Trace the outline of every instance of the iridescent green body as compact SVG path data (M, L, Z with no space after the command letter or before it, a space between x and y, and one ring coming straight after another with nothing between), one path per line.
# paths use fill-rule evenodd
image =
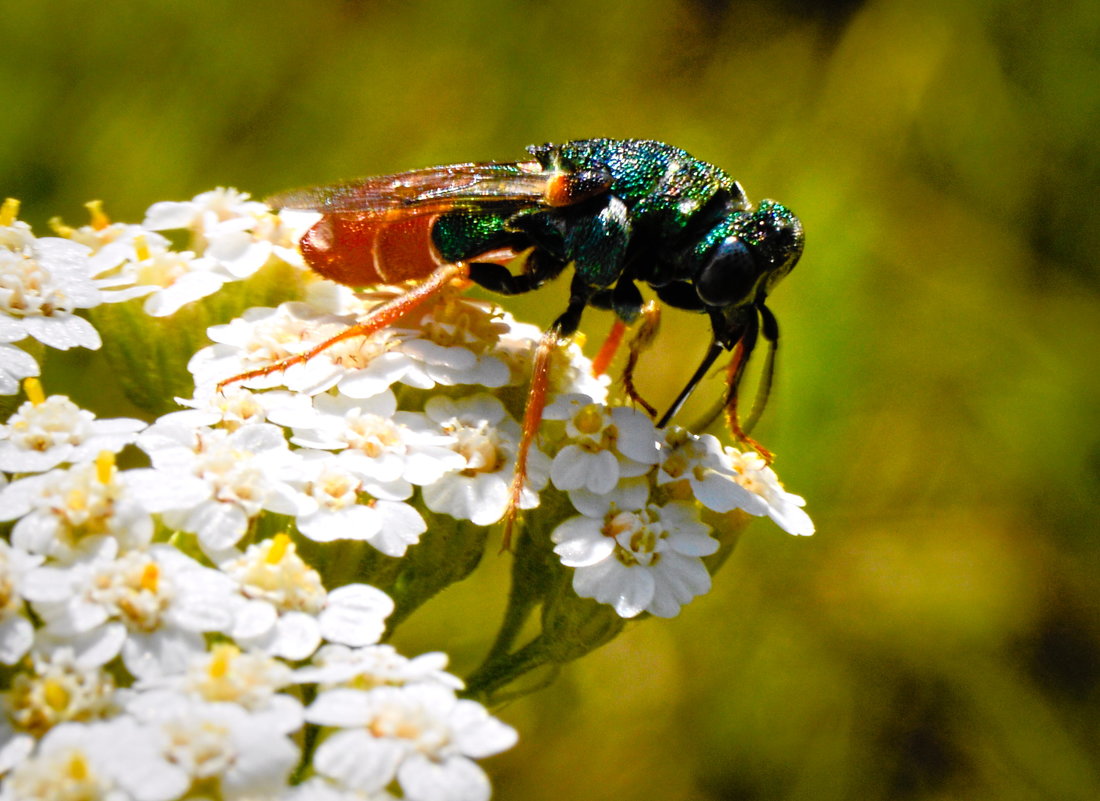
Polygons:
M722 170L670 145L650 140L590 139L528 147L533 161L470 163L435 167L280 195L272 205L318 210L325 216L301 241L307 262L321 274L351 285L385 281L426 279L439 265L462 263L472 281L504 295L531 291L573 267L569 305L552 325L552 333L563 337L576 331L585 307L611 309L626 323L636 319L644 302L637 284L646 284L668 305L709 315L714 338L701 366L661 422L665 423L722 351L740 347L742 367L760 334L775 347L779 327L765 304L767 295L798 261L804 244L801 224L789 209L768 199L752 205L738 183ZM504 264L522 253L522 271L513 274ZM740 372L730 378L733 399Z

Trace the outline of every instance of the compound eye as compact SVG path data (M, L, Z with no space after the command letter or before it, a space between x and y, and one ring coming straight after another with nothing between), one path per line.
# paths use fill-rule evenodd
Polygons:
M741 239L732 236L726 238L716 247L694 283L697 293L702 301L709 306L724 308L738 304L746 300L752 291L759 274L753 255Z

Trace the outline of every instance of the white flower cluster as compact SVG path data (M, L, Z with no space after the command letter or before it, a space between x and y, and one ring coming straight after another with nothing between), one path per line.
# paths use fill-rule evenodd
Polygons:
M0 756L0 799L110 798L149 801L192 798L481 800L490 797L489 780L474 761L512 747L517 734L475 702L458 698L463 682L445 672L446 656L431 653L411 660L379 643L395 603L376 587L353 583L329 590L286 533L257 538L253 527L265 512L292 515L298 530L322 542L345 537L369 541L385 553L401 554L425 530L424 518L406 502L414 482L429 483L461 461L428 417L397 423L381 397L357 413L358 429L337 431L339 397L327 394L314 413L307 397L231 393L156 420L100 419L62 395L46 396L33 377L24 384L28 399L0 427ZM270 210L221 190L186 204L157 204L143 226L92 225L61 238L35 238L25 224L11 218L0 229L0 331L6 344L30 334L51 347L100 346L100 337L88 321L73 312L108 300L162 293L144 312L158 314L207 279L184 280L186 275L233 273L238 278L268 262L275 250ZM149 229L192 226L205 256L184 255L189 267L161 286L110 299L108 291L146 268L144 247L170 252L168 242ZM8 383L39 372L28 353L7 345L0 357ZM144 451L149 466L121 470L115 456L130 445ZM292 432L308 444L290 449ZM395 434L407 447L395 455ZM283 426L265 421L286 414Z
M340 580L327 589L321 566L306 562L295 543L317 551L336 541L366 544L392 561L433 545L431 524L437 515L488 527L508 513L530 366L541 331L450 287L374 335L343 338L307 360L267 371L340 333L401 290L384 286L364 295L317 279L303 297L209 328L210 344L189 359L195 390L183 409L153 420L99 419L64 396L46 396L34 378L24 383L28 398L0 428L0 609L0 663L10 666L0 719L0 799L102 797L166 801L198 792L210 798L394 798L454 801L488 798L488 780L474 761L512 746L516 733L464 698L440 654L408 660L379 643L395 603L376 587ZM554 352L545 418L527 460L521 509L535 509L555 492L554 518L542 521L578 595L611 605L621 617L670 616L711 586L705 558L721 547L708 521L735 511L770 518L793 535L812 534L812 522L762 458L676 428L658 430L643 412L610 404L608 385L574 343ZM0 220L0 394L40 371L33 357L10 344L30 335L50 347L99 347L99 333L76 311L131 298L137 314L164 316L272 263L301 267L293 227L266 207L230 190L216 190L186 203L156 203L142 226L110 224L94 206L92 226L37 239L6 204ZM176 251L159 230L189 230L189 251ZM114 457L125 448L144 465L120 470Z
M456 697L462 682L444 672L446 657L436 653L409 660L378 643L394 604L385 593L364 584L348 584L328 592L285 533L258 542L213 567L167 543L151 543L153 509L159 504L138 471L119 471L106 451L92 463L77 463L11 481L0 493L4 519L17 518L9 543L0 539L0 659L10 680L0 698L0 799L112 798L160 801L188 797L198 788L213 798L307 798L307 787L333 798L384 798L383 789L396 785L407 799L486 799L489 781L473 760L503 751L516 741L515 731L489 716L482 705ZM298 734L307 723L319 730L311 780L295 788L287 783L302 754ZM317 685L316 698L304 707L299 686Z
M92 223L76 229L55 223L60 237L36 237L26 223L17 219L18 202L8 198L0 209L0 396L17 392L21 378L39 375L36 359L13 343L30 337L51 348L66 350L75 346L98 350L102 343L98 331L76 311L144 296L144 313L159 317L171 315L184 305L212 294L228 282L248 278L273 259L301 266L295 244L302 231L289 222L295 215L277 216L266 206L232 189L216 189L186 202L162 202L151 206L142 225L111 223L97 203L89 203ZM160 230L182 229L190 232L190 250L176 250Z

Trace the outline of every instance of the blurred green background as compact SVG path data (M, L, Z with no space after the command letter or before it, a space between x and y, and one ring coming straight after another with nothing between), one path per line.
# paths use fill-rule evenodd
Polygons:
M656 138L731 171L753 199L776 197L799 213L807 233L806 256L772 300L785 334L778 384L758 437L778 453L776 468L791 490L806 496L819 533L800 541L755 522L709 594L671 621L646 621L564 673L554 686L500 711L522 733L519 747L488 762L499 799L1100 799L1100 595L1097 591L1100 436L1097 191L1100 187L1100 9L1093 0L970 2L935 0L535 2L174 2L44 0L6 4L0 75L0 193L23 199L23 217L44 234L49 216L83 222L82 202L101 197L114 219L139 221L148 204L230 184L260 196L282 188L448 162L520 158L526 144L594 136ZM460 672L470 667L496 625L507 558L489 558L479 574L409 623L398 642L407 651L446 648ZM706 346L706 320L669 313L658 354L642 365L648 394L667 403ZM562 306L561 286L513 304L518 313L546 324ZM596 340L608 322L591 312L583 328Z

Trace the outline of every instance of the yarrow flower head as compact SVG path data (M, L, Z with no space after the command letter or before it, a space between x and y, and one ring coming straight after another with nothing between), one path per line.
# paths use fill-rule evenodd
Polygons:
M631 617L670 617L711 587L712 575L750 517L768 517L792 535L811 534L814 524L763 457L675 427L660 429L584 357L579 336L560 344L489 303L466 297L444 268L437 290L406 306L407 284L354 291L309 274L296 244L317 215L275 211L233 189L216 189L184 202L154 203L140 224L112 222L94 201L89 224L76 229L53 221L55 237L36 237L11 200L0 208L0 395L23 389L27 398L0 424L0 661L10 679L0 696L0 800L79 797L168 801L179 798L384 799L482 801L491 791L481 760L514 746L518 734L483 707L531 670L576 659L612 638ZM487 527L510 528L520 512L512 591L501 630L482 665L463 679L449 672L444 652L405 656L386 640L401 623L447 587L468 577L494 541ZM145 418L113 417L42 389L58 379L33 356L44 349L102 346L118 384ZM540 369L541 416L527 409L533 363Z
M0 428L0 470L12 473L42 472L63 463L89 462L106 450L116 452L136 438L136 433L147 426L140 420L122 418L97 420L91 412L81 409L67 397L58 395L44 397L38 381L25 382L29 398Z

